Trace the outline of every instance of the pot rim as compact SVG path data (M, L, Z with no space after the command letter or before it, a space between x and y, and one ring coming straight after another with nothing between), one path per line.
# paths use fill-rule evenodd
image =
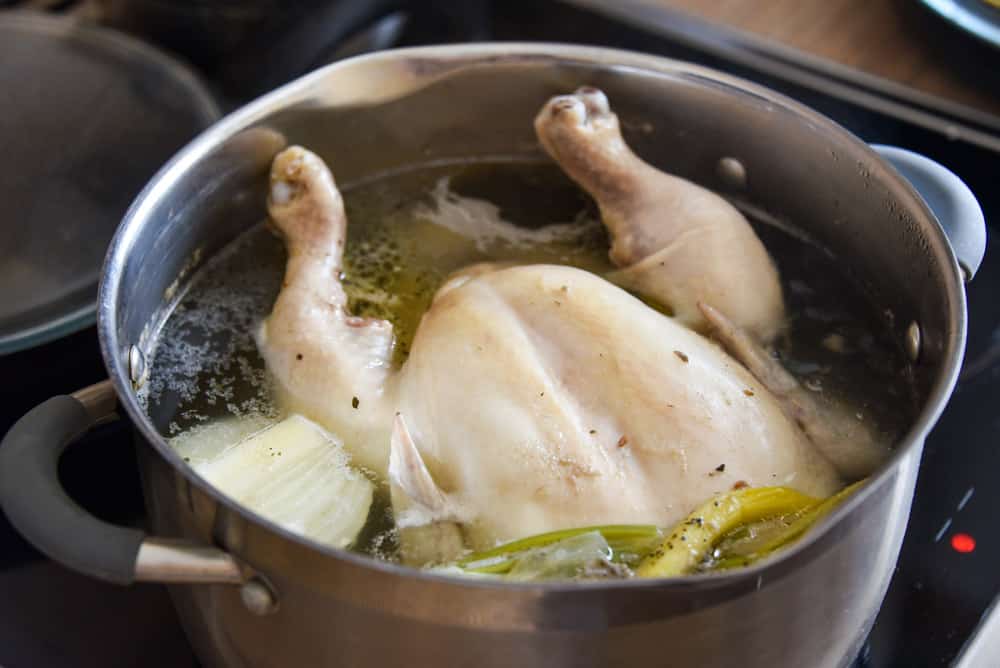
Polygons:
M120 402L143 437L188 482L247 521L330 558L392 576L410 578L454 586L567 594L640 588L724 588L736 582L771 580L787 569L778 567L794 561L893 477L901 462L921 447L926 436L940 416L957 382L966 343L967 316L962 274L953 251L940 225L912 186L864 142L831 119L766 87L702 66L663 57L617 49L546 42L482 43L430 46L386 50L335 62L294 80L233 111L201 133L165 164L141 191L127 211L112 240L104 264L98 297L98 332L104 362ZM882 171L872 176L907 191L912 200L914 217L928 235L929 243L945 252L948 300L952 307L947 319L955 326L946 338L942 367L933 383L923 407L889 458L866 484L794 544L750 566L721 573L703 573L669 578L517 583L444 574L408 567L322 544L288 530L223 495L186 464L151 424L132 387L127 361L130 342L120 340L117 329L118 303L123 271L139 230L148 223L153 206L172 186L173 182L223 141L251 127L267 115L292 103L308 100L315 86L336 72L363 64L398 61L409 58L459 67L470 67L498 62L577 63L674 77L726 89L734 95L749 96L840 138ZM411 88L416 91L429 83L424 77ZM452 67L444 67L442 74L453 73Z

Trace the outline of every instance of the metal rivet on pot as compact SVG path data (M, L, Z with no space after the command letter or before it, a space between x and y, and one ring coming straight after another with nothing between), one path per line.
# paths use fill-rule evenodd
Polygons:
M276 594L273 591L264 581L258 578L253 578L242 585L240 589L240 595L243 603L247 610L253 614L260 616L268 615L274 612L278 609L278 602Z
M914 362L918 360L920 353L922 340L921 330L919 324L915 321L910 323L906 331L904 344L906 352L910 359Z
M724 157L719 160L717 167L717 173L728 186L742 189L746 187L746 182L747 176L745 167L740 161L732 157Z
M140 387L144 378L145 366L145 361L142 353L138 346L133 345L129 347L128 358L128 363L130 378L135 387Z

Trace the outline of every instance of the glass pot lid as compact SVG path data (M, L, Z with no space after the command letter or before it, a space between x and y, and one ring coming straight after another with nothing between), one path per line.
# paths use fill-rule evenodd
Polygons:
M98 286L105 251L123 214L146 182L179 148L220 116L211 96L184 66L143 43L120 34L65 18L22 12L1 12L0 17L0 227L0 355L31 347L93 324Z

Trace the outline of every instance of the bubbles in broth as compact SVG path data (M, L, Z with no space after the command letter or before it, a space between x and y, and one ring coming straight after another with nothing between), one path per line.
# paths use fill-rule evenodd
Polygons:
M502 261L573 265L599 274L613 269L607 257L608 239L591 200L551 164L515 162L426 166L372 180L343 191L349 223L342 280L353 314L390 319L396 335L395 365L405 362L416 327L439 286L451 272L480 261ZM272 306L281 285L286 253L281 242L263 223L248 230L205 264L178 298L157 339L148 380L141 397L154 424L167 438L190 433L220 418L239 416L258 429L283 417L273 403L267 374L254 340L255 331ZM807 388L847 403L859 418L875 425L892 443L914 414L914 400L904 356L890 338L874 307L841 270L835 258L777 226L750 220L780 269L790 325L775 344L776 353ZM353 548L383 559L396 560L398 549L385 482L374 480L380 486L367 523Z

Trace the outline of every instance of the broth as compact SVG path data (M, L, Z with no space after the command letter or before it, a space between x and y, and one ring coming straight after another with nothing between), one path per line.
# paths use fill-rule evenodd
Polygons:
M352 313L390 319L397 337L394 364L404 363L416 328L438 287L451 272L479 261L566 264L601 273L613 269L607 257L608 240L592 202L554 166L546 163L496 162L425 166L371 180L343 191L349 222L343 279ZM280 240L262 223L247 231L206 263L178 298L159 333L142 399L153 422L165 437L175 438L221 417L240 416L252 431L283 418L273 404L267 374L254 340L254 332L271 307L281 285L286 253ZM825 393L847 404L862 419L874 423L886 442L895 442L915 413L914 395L904 354L893 342L878 310L852 282L833 256L780 226L750 220L779 267L790 324L774 346L786 366L809 390ZM369 520L353 548L386 559L396 559L396 544L386 484L376 480L379 487Z

